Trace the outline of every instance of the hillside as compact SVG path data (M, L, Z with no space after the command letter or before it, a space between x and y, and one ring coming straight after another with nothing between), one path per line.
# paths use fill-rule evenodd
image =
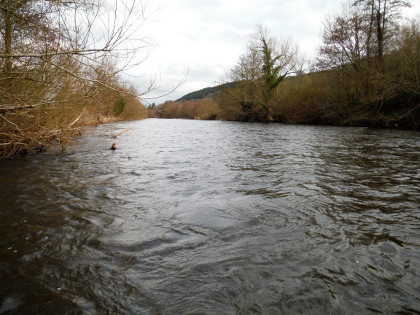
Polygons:
M193 100L198 100L203 99L207 97L211 97L211 98L218 92L224 89L234 87L235 83L231 82L227 83L225 83L217 86L211 87L209 87L189 93L180 98L175 101L177 102Z

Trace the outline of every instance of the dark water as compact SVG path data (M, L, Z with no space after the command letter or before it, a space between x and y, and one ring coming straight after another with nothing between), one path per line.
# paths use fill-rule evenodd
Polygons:
M24 160L0 161L0 313L167 314L257 314L302 313L311 314L420 313L420 133L407 131L276 125L174 120L145 120L136 122L105 125L92 130L62 153L52 151ZM108 150L114 140L109 137L128 126L134 127L116 140L118 151Z

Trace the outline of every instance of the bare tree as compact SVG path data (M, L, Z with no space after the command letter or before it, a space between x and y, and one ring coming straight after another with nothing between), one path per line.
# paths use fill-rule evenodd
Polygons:
M357 8L363 14L365 27L365 31L367 35L367 47L368 57L370 57L373 51L378 61L382 62L384 54L385 53L392 49L393 38L395 38L395 29L398 28L398 22L400 18L400 13L402 8L411 6L410 1L402 0L355 0L352 5Z
M344 10L343 15L339 15L332 18L327 18L324 23L324 27L322 35L322 40L323 44L319 47L318 62L318 67L322 69L329 69L338 67L342 68L350 64L356 71L360 71L361 63L367 56L368 42L369 40L367 35L363 26L363 19L358 12L351 8Z
M100 111L108 113L119 92L134 97L142 96L153 88L153 81L145 90L133 95L122 81L120 75L123 71L144 61L151 46L147 38L135 38L135 34L147 19L145 4L140 0L109 1L93 0L0 0L0 22L1 26L0 57L0 66L2 70L0 78L0 155L8 155L24 150L30 149L31 144L40 144L49 139L59 137L61 142L64 132L74 130L75 123L81 119L81 113Z
M249 120L270 120L270 109L273 99L273 93L286 76L291 74L301 69L302 64L299 59L297 47L288 41L284 41L280 43L272 36L262 26L258 26L256 31L251 37L245 54L240 57L238 63L232 70L230 76L230 80L237 82L237 98L236 103L240 104L244 119ZM263 110L263 112L255 111L255 105Z
M415 28L411 28L411 34L407 28L401 32L402 20L400 13L401 9L410 5L408 1L376 0L360 0L352 2L349 8L345 9L341 14L327 20L325 24L322 38L323 42L319 49L318 64L320 69L329 71L339 78L337 86L337 94L343 95L338 100L341 112L347 112L349 117L356 111L369 114L369 119L386 124L396 117L403 117L414 108L417 108L416 101L419 97L416 91L416 77L417 71L415 54L410 53L415 50L416 44ZM391 119L385 116L397 110L400 114ZM407 72L400 72L403 68ZM346 106L346 110L341 109Z

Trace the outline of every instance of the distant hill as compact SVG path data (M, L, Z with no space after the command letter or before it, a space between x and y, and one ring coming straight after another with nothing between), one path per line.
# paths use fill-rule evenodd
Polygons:
M229 88L234 86L235 82L228 82L230 83L226 83L216 86L212 87L208 87L200 90L189 93L178 99L177 102L183 101L196 100L203 99L207 97L211 97L216 93L221 90L225 88Z

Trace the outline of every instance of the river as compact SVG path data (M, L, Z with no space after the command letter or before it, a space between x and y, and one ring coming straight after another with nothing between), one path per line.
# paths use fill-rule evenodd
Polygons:
M78 314L266 314L293 313L319 314L420 313L420 133L412 131L238 123L232 122L147 119L140 121L109 124L90 129L64 151L52 150L29 158L0 161L0 313L11 314ZM114 140L110 137L130 126L134 128ZM108 150L114 141L117 151Z

